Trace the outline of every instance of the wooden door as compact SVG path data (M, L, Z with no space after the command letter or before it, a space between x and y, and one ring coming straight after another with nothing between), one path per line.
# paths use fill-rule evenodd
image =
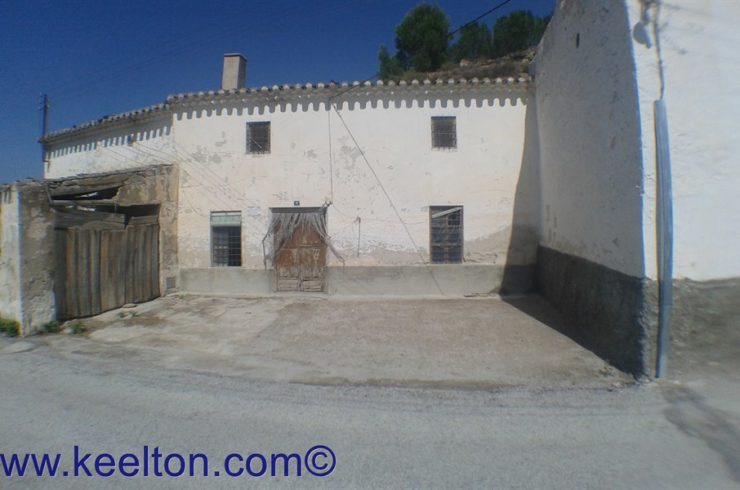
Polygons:
M131 303L147 301L159 296L159 227L155 216L131 218L127 226L111 221L104 225L96 222L56 229L57 264L56 295L59 320L90 316Z
M314 230L303 227L299 227L288 241L277 254L275 262L277 291L294 291L317 292L323 291L326 261L326 245L320 235Z

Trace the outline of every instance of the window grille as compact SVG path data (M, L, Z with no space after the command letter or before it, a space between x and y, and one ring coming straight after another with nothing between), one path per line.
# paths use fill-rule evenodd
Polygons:
M247 124L247 153L270 153L270 122L251 122Z
M463 206L431 206L430 211L430 259L432 263L461 263L463 256Z
M457 148L456 127L456 117L452 116L431 117L432 125L432 148Z
M212 265L217 267L236 266L242 266L241 247L241 212L237 211L227 211L223 212L211 212L212 261Z

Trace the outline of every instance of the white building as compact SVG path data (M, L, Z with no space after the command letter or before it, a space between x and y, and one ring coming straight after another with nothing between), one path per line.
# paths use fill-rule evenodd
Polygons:
M737 251L740 171L734 160L740 149L738 69L733 48L739 40L740 4L731 1L559 0L529 76L500 80L424 80L407 83L308 84L245 89L246 62L240 55L225 56L222 91L171 96L164 104L103 119L45 136L45 177L54 180L50 194L51 208L81 206L73 200L95 198L110 211L123 206L128 214L107 217L118 225L136 217L142 229L159 219L159 289L246 295L288 290L322 291L333 294L454 295L537 290L564 314L578 340L619 367L635 374L652 373L657 358L663 370L672 336L679 370L690 370L698 351L707 362L737 355L740 342L740 255ZM105 190L95 176L73 185L72 198L64 181L74 175L124 171L153 165L166 165L167 171L114 177L118 190ZM0 299L0 314L25 309L21 293ZM116 201L120 188L134 189L145 174L158 179L146 192L125 191L126 200ZM25 231L2 232L4 241L22 240ZM24 221L7 219L3 202L3 229ZM3 284L16 281L6 273Z
M527 106L531 96L529 78L419 81L394 83L279 86L248 89L237 85L245 80L246 60L239 55L226 55L222 91L187 94L167 98L166 104L49 135L46 139L46 178L130 168L160 162L180 167L178 233L179 290L241 294L266 293L277 290L322 290L332 293L411 294L466 294L499 291L505 266L530 266L510 269L524 289L530 284L536 252L536 209L519 210L515 224L514 213L523 160L529 157L525 147ZM276 238L267 236L274 216L319 215L326 225L314 254L307 251L307 243L280 244L291 250L278 258L290 264L282 269L270 261Z

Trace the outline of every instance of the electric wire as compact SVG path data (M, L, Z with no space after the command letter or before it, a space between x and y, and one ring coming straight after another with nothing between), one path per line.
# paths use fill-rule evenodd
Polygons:
M472 20L462 25L454 30L448 34L448 38L453 37L457 33L466 27L473 24L511 2L512 0L505 0Z
M400 214L391 197L377 173L367 158L364 151L339 111L332 103L332 107L342 123L342 124L358 150L363 160L371 172L385 196L399 221L403 227L420 259L422 264L427 264L426 259L422 253L408 227ZM440 294L444 293L432 270L428 269L435 285Z

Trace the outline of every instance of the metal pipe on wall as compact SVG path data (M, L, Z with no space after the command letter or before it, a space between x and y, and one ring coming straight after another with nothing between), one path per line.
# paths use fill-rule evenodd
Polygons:
M673 208L670 153L666 106L663 98L654 102L654 117L656 146L657 194L656 205L657 223L658 295L658 338L656 368L656 377L660 378L666 375L670 350L671 322L673 306Z

